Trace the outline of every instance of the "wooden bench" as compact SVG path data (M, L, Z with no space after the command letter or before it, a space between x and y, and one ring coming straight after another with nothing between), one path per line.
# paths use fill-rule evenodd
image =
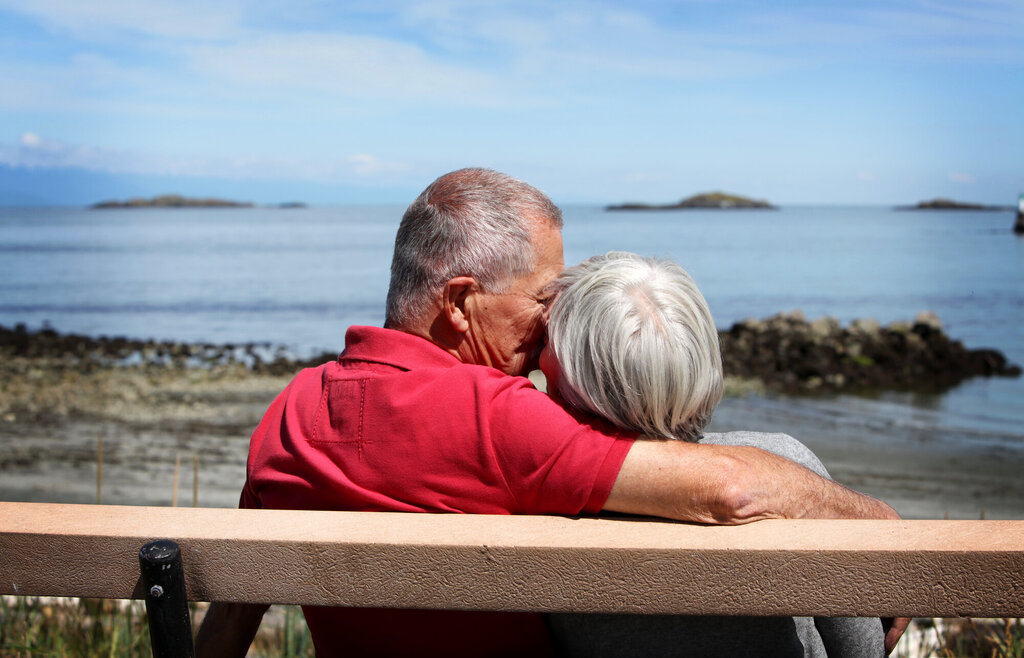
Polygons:
M169 538L181 547L188 600L438 609L658 613L693 615L905 616L960 617L1024 616L1024 521L925 521L775 520L734 527L708 527L646 519L408 514L0 503L0 594L124 598L146 598L139 568L139 548L154 539Z

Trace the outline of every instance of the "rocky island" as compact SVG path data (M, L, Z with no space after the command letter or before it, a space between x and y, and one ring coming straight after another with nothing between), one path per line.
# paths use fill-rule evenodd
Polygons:
M995 206L963 202L953 200L944 198L937 198L927 201L923 201L911 206L897 206L897 210L946 210L983 211L1001 211L1010 210L1013 208L1006 206Z
M632 202L607 206L605 210L670 210L693 209L776 209L776 207L766 201L752 199L738 195L720 192L713 192L693 195L676 203L663 205Z
M190 198L179 195L171 194L153 197L149 199L134 198L123 201L109 200L100 202L92 205L91 209L132 208L214 208L228 207L245 208L252 207L253 203L232 201L214 198Z

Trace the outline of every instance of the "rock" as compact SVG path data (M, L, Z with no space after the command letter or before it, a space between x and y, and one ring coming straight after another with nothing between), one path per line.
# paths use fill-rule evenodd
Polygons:
M930 311L921 311L915 316L914 325L926 325L938 331L942 331L943 326L936 314Z
M926 347L926 343L919 333L904 333L905 339L905 346L907 350L911 352L924 350Z
M888 332L899 333L908 333L911 329L911 324L906 322L893 322L886 328Z
M896 390L941 391L973 376L1021 376L1020 367L1007 363L1004 355L994 350L971 350L943 333L941 323L933 312L920 313L913 323L894 323L883 329L874 319L855 320L845 329L833 318L819 318L808 324L800 312L778 314L762 321L746 320L719 334L726 377L760 380L766 388L791 392L833 390Z
M858 319L853 321L850 326L850 330L857 333L875 335L880 331L881 327L877 320L870 318L865 319Z
M835 318L825 316L816 319L810 323L809 328L812 335L822 338L831 336L840 331L841 326Z
M719 332L725 376L731 380L759 381L765 389L790 392L891 390L940 391L976 376L1021 377L1021 367L1007 362L1005 355L993 349L970 349L945 334L935 314L918 315L914 323L894 323L882 329L875 320L856 320L845 329L835 318L819 318L809 323L798 310L760 320L747 319ZM289 358L283 349L261 344L219 345L130 340L123 337L92 337L60 333L48 328L32 332L20 324L12 329L0 326L0 368L17 369L28 381L42 376L43 370L60 373L69 382L80 374L108 370L137 369L147 373L221 368L227 366L261 374L286 375L336 359L336 353L324 353L308 359Z

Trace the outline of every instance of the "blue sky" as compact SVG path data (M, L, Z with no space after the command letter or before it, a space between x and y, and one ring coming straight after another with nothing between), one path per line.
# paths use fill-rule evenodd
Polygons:
M1024 1L732 2L638 0L630 3L572 2L351 1L181 0L174 2L51 0L0 0L0 203L83 203L121 194L216 194L260 202L300 199L316 203L407 202L437 175L462 166L488 166L538 185L560 203L670 202L697 192L720 189L785 203L909 203L938 196L1011 205L1024 188Z

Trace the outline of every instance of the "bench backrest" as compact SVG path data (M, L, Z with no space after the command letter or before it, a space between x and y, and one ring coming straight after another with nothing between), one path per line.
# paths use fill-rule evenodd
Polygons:
M213 509L0 503L0 594L142 598L138 556L140 547L153 539L169 538L180 544L189 599L298 604L456 609L750 615L878 616L1024 616L1024 521L764 521L739 527L707 527L644 519L577 519L549 517Z

